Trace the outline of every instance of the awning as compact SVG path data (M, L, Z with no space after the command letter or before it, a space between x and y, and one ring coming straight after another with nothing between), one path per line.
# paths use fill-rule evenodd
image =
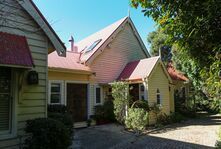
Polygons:
M19 67L30 68L34 66L34 65L30 50L27 42L26 37L22 36L15 35L3 32L0 32L0 65L7 66L15 67Z

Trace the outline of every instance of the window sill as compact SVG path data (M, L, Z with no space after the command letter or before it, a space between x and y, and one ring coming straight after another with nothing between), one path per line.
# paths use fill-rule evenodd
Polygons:
M13 134L0 134L0 141L3 140L11 139L16 138L16 135L12 133Z
M95 107L96 106L102 105L102 103L95 103Z

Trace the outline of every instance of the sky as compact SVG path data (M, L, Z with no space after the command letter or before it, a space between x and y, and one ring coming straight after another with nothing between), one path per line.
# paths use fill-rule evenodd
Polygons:
M155 25L154 21L150 18L142 16L141 9L137 9L129 7L129 0L34 0L35 3L58 35L65 44L68 49L70 46L70 44L68 41L71 35L73 36L76 42L77 42L107 26L111 24L128 15L128 9L130 9L130 16L136 27L144 43L147 46L148 50L150 46L146 40L148 33L155 30Z

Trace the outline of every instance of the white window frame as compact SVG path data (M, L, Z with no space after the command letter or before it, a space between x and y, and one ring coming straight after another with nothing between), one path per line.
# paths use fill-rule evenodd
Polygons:
M142 95L144 98L144 100L146 100L145 93L146 89L144 84L143 83L139 83L139 100L142 100ZM141 92L142 85L144 90L142 91Z
M64 90L65 92L64 87L64 81L60 80L50 80L49 83L49 89L48 100L48 104L51 105L59 105L60 104L65 105L64 94ZM61 100L60 98L60 103L51 103L51 84L54 84L52 83L60 84L61 89L60 90L60 94Z
M94 101L95 105L101 105L103 100L103 90L101 86L97 85L95 85L94 90ZM96 89L99 88L100 88L100 103L97 103L96 98Z

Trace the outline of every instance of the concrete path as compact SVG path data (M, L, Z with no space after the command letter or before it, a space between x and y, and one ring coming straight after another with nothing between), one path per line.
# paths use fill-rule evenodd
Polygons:
M79 129L75 131L75 136L72 148L77 149L165 149L201 149L214 148L217 137L218 130L221 124L221 116L216 115L212 115L199 119L193 119L186 121L182 123L171 125L159 130L148 131L143 135L138 135L125 131L123 127L119 125L113 124L104 125L100 126L96 126L88 128L83 129Z

